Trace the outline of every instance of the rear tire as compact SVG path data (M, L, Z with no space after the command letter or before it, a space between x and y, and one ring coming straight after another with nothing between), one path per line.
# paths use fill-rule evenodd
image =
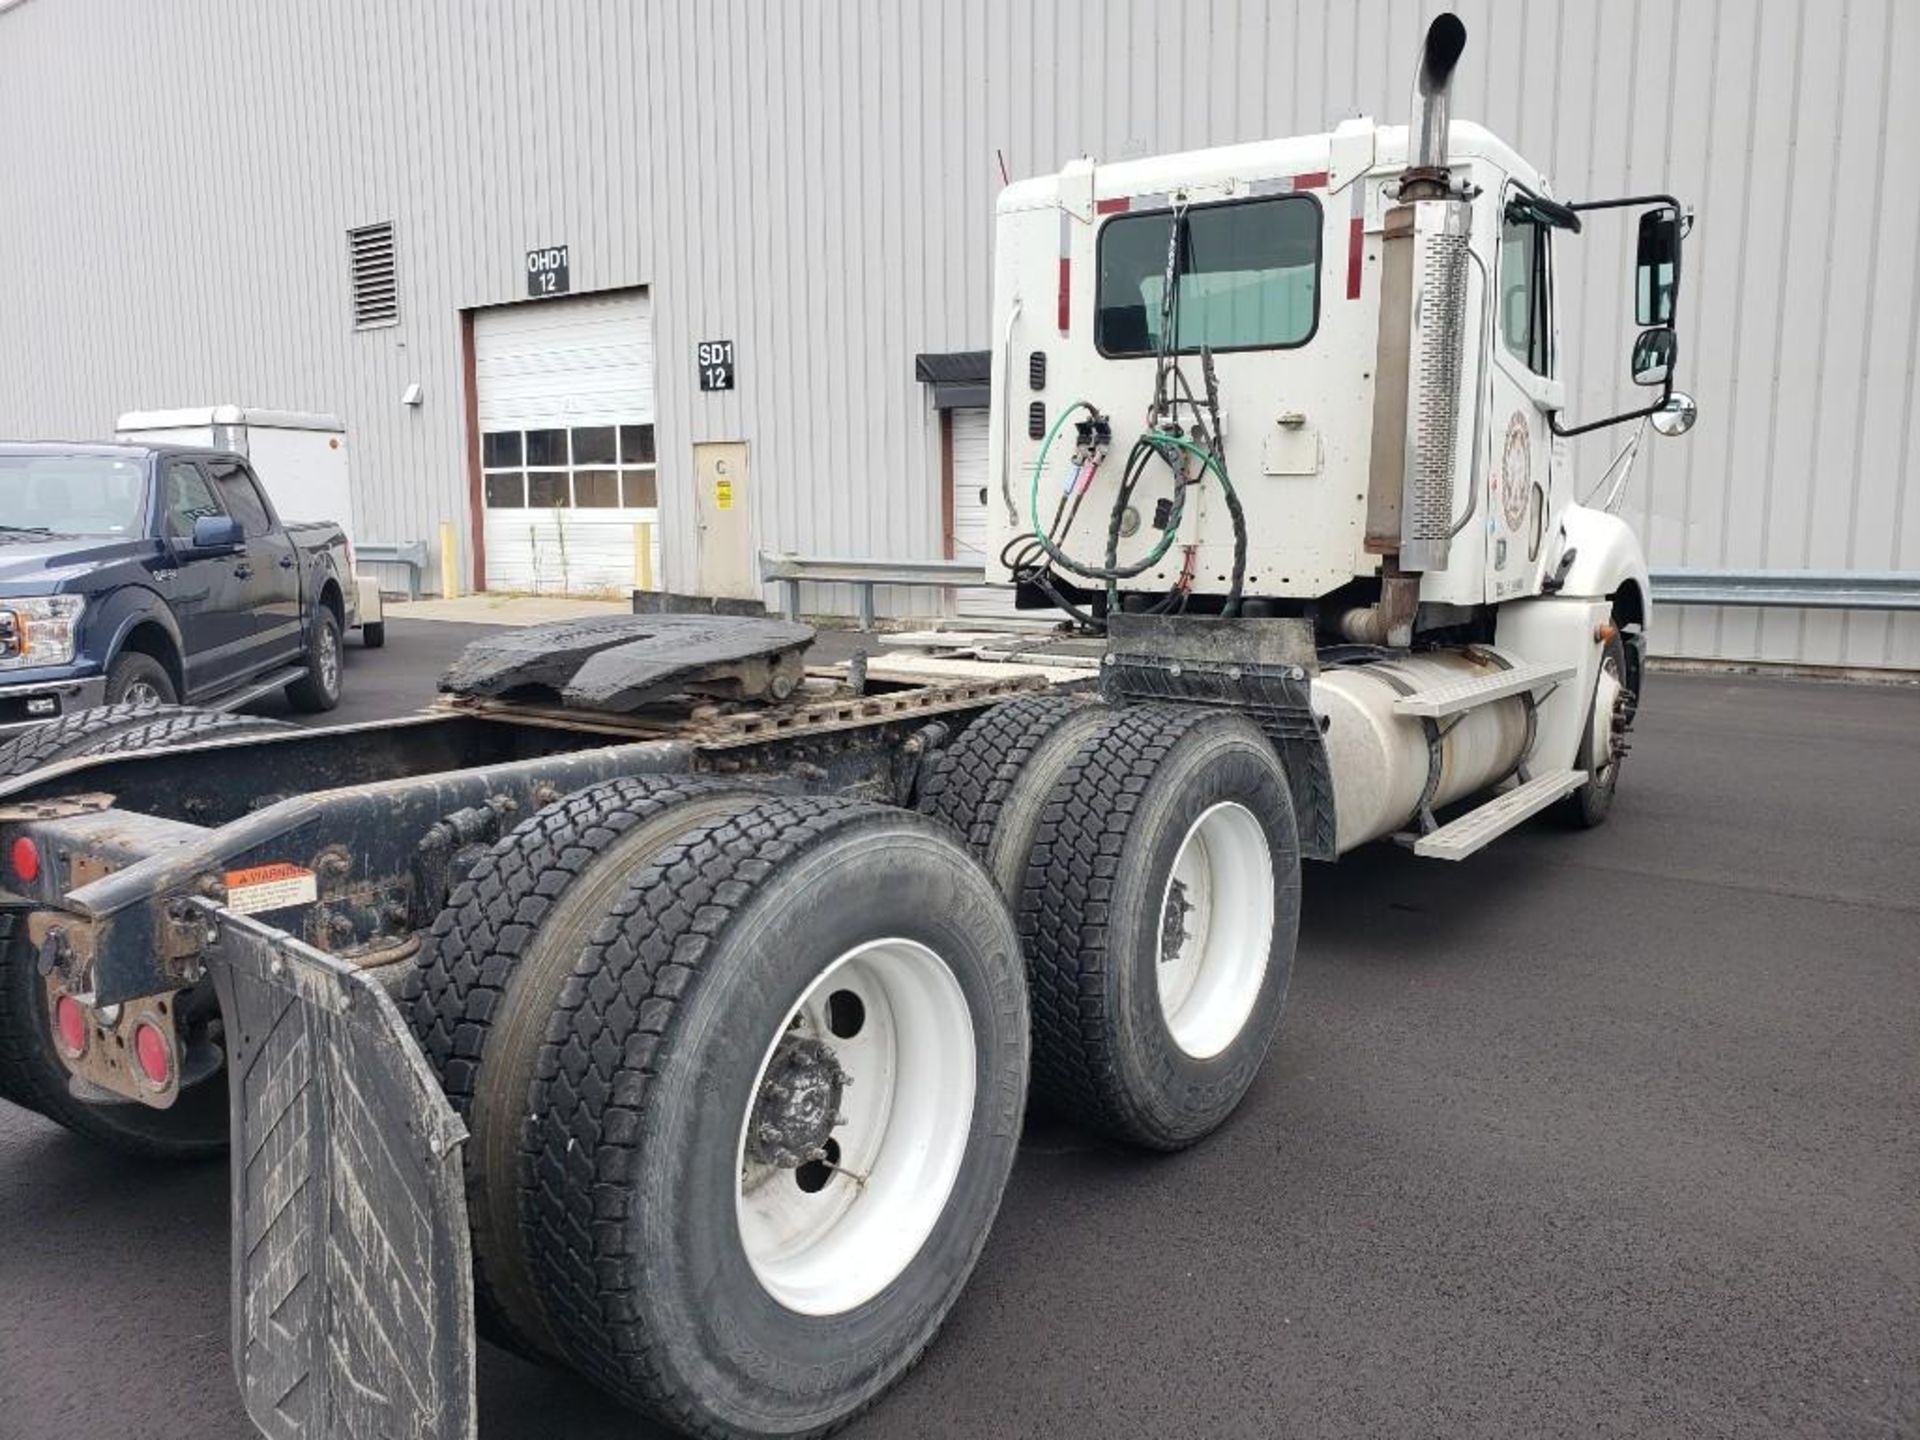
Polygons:
M519 1156L530 1082L558 996L597 926L636 873L658 849L688 826L742 809L764 795L736 784L670 777L627 777L588 787L538 811L490 848L442 909L399 1000L453 1107L470 1129L464 1156L475 1271L477 1319L487 1335L527 1354L551 1356L559 1353L531 1284L519 1235Z
M361 630L362 648L371 650L383 648L386 640L386 627L384 622L373 622L362 625Z
M1010 903L1016 899L1044 802L1063 769L1114 713L1087 696L1050 695L1020 699L996 706L974 721L940 756L918 808L953 828L988 869Z
M13 944L0 935L0 1097L44 1114L80 1134L124 1152L150 1158L201 1159L223 1152L227 1130L225 1088L211 1077L190 1088L170 1110L159 1111L134 1103L95 1104L73 1100L68 1086L69 1072L53 1046L42 983L26 943L23 920ZM28 731L0 746L0 778L12 778L78 756L133 752L248 734L284 731L294 728L278 720L173 706L122 705L85 710Z
M737 1437L821 1435L845 1422L901 1377L929 1342L973 1269L996 1212L1017 1146L1025 1088L1029 1025L1015 933L991 879L942 828L907 812L845 799L768 798L736 815L694 827L659 852L595 931L553 1015L530 1100L523 1233L549 1318L573 1364L624 1400L693 1435ZM748 1146L819 1143L847 1143L839 1158L869 1167L859 1182L818 1159L792 1169ZM848 965L861 966L854 1007L829 994L817 1015L809 998ZM861 1083L828 1095L821 1047ZM785 1250L767 1237L792 1233Z
M109 665L105 690L105 706L128 704L150 707L175 704L179 697L172 677L161 662L142 652L126 651Z
M1034 1018L1034 1093L1066 1117L1133 1144L1169 1151L1193 1144L1223 1123L1249 1089L1278 1031L1296 946L1299 908L1299 848L1287 776L1268 739L1245 716L1169 705L1143 705L1116 712L1063 769L1047 800L1022 879L1017 918L1026 951Z
M342 686L341 675L343 663L340 621L330 606L322 603L315 613L306 656L306 675L286 686L285 693L294 709L308 713L322 713L334 709L339 703Z
M136 1158L194 1162L223 1156L227 1149L229 1117L224 1069L185 1090L168 1110L157 1110L135 1102L94 1103L75 1099L68 1088L69 1072L54 1046L44 987L26 938L24 920L0 915L0 1096L41 1114L82 1137ZM4 934L10 921L16 933Z

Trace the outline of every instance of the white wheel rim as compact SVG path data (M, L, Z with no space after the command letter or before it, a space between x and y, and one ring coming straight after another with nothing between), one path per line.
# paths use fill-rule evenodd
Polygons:
M736 1217L745 1254L759 1282L775 1300L793 1311L813 1315L842 1314L875 1297L905 1271L937 1224L960 1172L971 1128L977 1079L973 1021L958 980L937 953L913 940L883 939L859 947L839 957L807 988L767 1048L743 1117L736 1161ZM850 1081L840 1094L841 1123L831 1129L838 1165L788 1168L755 1160L749 1153L750 1130L777 1051L790 1036L822 1040ZM852 1006L837 998L845 991L858 999L857 1028Z
M1271 853L1263 826L1247 807L1229 801L1209 808L1191 826L1176 856L1163 897L1156 969L1160 1004L1171 1036L1180 1049L1194 1058L1208 1059L1226 1050L1240 1034L1257 1003L1270 958L1275 912Z
M1616 708L1623 686L1617 670L1604 658L1596 677L1589 746L1589 771L1595 780L1602 780L1613 767L1613 734Z

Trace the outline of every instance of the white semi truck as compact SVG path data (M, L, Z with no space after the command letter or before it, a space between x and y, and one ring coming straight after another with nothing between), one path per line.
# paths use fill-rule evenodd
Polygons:
M1616 420L1684 430L1692 404L1671 389L1683 215L1670 196L1565 206L1497 139L1447 117L1447 85L1465 33L1446 15L1426 35L1414 131L1354 122L1326 135L1102 167L1087 161L1007 190L998 215L994 411L1003 567L1026 601L1063 608L1098 655L1097 686L1058 686L1034 669L806 665L807 627L755 618L660 614L516 632L469 649L431 710L397 722L301 731L196 712L104 708L0 747L0 1096L118 1148L181 1157L232 1148L234 1365L250 1415L271 1437L473 1436L475 1328L695 1436L824 1435L880 1396L928 1345L979 1258L1013 1162L1027 1100L1149 1150L1191 1146L1230 1117L1276 1038L1296 946L1301 863L1395 834L1421 855L1459 859L1548 804L1585 826L1606 818L1640 685L1649 612L1645 566L1624 524L1574 503L1561 437ZM1602 423L1563 414L1553 259L1596 205L1639 209L1634 367L1652 402Z

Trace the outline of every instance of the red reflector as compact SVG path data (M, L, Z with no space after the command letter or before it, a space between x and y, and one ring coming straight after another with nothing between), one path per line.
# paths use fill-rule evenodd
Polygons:
M172 1050L169 1040L152 1024L142 1024L136 1028L134 1047L137 1062L144 1078L156 1088L165 1088L172 1079Z
M40 856L36 845L31 838L21 836L14 840L10 849L10 860L12 869L21 882L31 884L38 878L41 866Z
M71 996L62 995L56 1001L54 1014L58 1043L69 1058L77 1058L86 1051L89 1035L89 1023L83 1007Z

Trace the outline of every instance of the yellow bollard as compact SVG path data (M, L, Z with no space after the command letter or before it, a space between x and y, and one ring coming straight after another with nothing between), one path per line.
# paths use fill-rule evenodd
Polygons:
M637 522L634 526L634 587L643 591L651 591L655 588L653 566L653 522Z
M454 526L451 521L441 521L439 527L441 582L441 598L446 599L456 599L460 596L459 559Z

